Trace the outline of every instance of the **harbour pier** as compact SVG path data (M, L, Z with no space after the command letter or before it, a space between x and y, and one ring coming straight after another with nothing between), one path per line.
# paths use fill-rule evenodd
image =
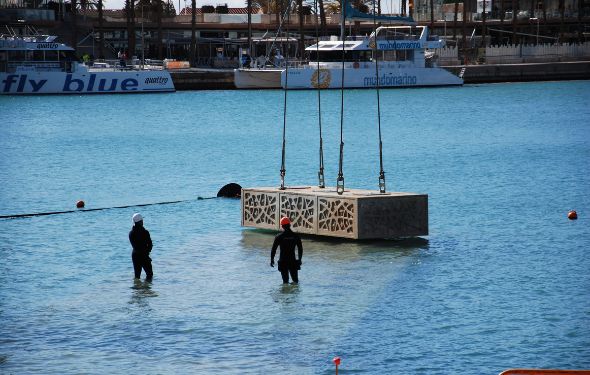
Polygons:
M190 69L174 70L170 71L176 90L220 90L235 89L233 71L232 69L216 69L188 68Z
M464 68L463 78L465 84L537 81L580 80L590 80L590 61L573 61L568 62L525 63L511 64L489 64L448 66L444 68L455 74L459 74ZM233 69L210 69L193 68L189 69L172 70L171 75L177 90L218 90L235 89Z
M590 79L590 61L575 61L573 62L522 63L514 64L488 64L447 67L446 69L455 74L459 74L462 69L464 69L463 78L465 84L490 83L513 82L542 81L575 80L586 80Z

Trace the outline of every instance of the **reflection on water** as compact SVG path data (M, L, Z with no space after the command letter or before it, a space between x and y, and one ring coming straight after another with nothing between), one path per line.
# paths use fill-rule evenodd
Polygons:
M300 288L299 284L282 284L278 287L274 287L270 292L273 302L282 304L286 306L292 304L297 303L300 293Z
M152 288L152 282L150 282L138 279L134 279L133 286L130 288L133 290L129 304L133 304L142 307L148 307L148 298L159 296Z

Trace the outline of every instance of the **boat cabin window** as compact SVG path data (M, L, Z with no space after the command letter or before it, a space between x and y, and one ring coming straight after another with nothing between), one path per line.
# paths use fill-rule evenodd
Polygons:
M31 51L29 54L28 59L34 61L43 61L44 59L44 55L43 51L39 50L34 50L36 51Z
M11 61L25 61L26 59L26 51L22 50L15 50L13 51L9 51L8 54L8 60Z
M72 61L80 61L76 56L75 52L73 51L60 51L60 55L59 59L61 60Z
M380 30L378 37L379 40L417 40L420 38L422 30L421 28L415 28L401 28Z
M58 61L59 59L59 51L45 51L45 60L48 61Z
M413 61L414 59L414 50L384 50L386 51L382 51L382 55L380 57L385 61Z
M7 55L5 52L1 51L0 52L0 72L6 72L7 70Z
M43 50L15 50L13 51L8 51L7 56L8 61L18 62L21 61L32 61L30 62L39 61L77 61L74 51Z
M327 51L323 51L319 50L319 59L317 51L310 51L310 61L331 62L342 62L342 51L335 50ZM359 62L366 61L371 61L371 51L367 50L359 50L355 51L345 51L344 56L344 60L347 61Z

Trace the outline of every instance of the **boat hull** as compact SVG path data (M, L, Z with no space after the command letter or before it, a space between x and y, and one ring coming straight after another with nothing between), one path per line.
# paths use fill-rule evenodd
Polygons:
M402 88L409 87L442 86L463 85L462 79L439 67L429 68L404 67L402 68L380 68L378 86L384 88ZM335 68L322 68L318 69L310 68L300 68L298 69L290 69L281 74L281 88L288 84L288 89L338 88L342 88L342 70ZM344 88L377 88L377 82L374 66L366 68L345 69L344 76Z
M174 85L170 73L165 70L131 70L127 71L83 71L71 73L44 71L30 71L11 73L0 72L0 94L14 95L23 94L94 94L119 93L175 92Z
M234 85L239 89L281 89L281 73L283 69L241 69L234 69Z

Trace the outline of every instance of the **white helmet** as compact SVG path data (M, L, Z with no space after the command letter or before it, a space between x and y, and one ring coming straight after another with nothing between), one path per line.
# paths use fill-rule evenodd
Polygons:
M144 220L143 219L143 218L141 214L137 213L135 213L132 218L133 222L136 223Z

